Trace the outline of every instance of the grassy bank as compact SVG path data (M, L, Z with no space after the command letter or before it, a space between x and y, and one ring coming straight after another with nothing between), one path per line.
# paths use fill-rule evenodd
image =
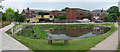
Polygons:
M63 43L65 42L61 41L53 41L53 44L52 45L46 44L49 43L45 40L40 40L32 39L27 37L21 36L11 36L13 37L20 42L31 49L31 50L35 50L34 51L37 52L36 50L85 50L85 51L90 49L90 48L94 46L103 40L117 30L117 28L115 26L111 24L112 27L109 29L111 30L106 33L105 34L96 36L84 38L83 39L71 40L70 40L68 45L64 45ZM90 25L84 25L87 26L95 26L92 24L88 24ZM77 25L80 26L85 26L83 25ZM50 25L53 26L55 25ZM69 25L72 26L74 25ZM45 51L41 51L43 52ZM55 51L57 52L59 51ZM64 51L66 52L68 51ZM109 25L110 27L110 24Z

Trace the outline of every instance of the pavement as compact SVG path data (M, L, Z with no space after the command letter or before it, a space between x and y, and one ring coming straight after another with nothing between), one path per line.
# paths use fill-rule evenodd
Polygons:
M5 32L14 26L13 22L12 24L9 25L4 27L5 28L1 28L0 31L1 32L0 35L0 42L1 40L0 45L1 43L0 48L3 50L1 51L4 52L6 51L2 51L4 50L8 51L6 50L30 50L30 49L26 47L22 44L20 43L16 40L7 34ZM25 51L21 51L23 52ZM12 52L14 51L11 51ZM9 51L9 52L10 52L10 51Z
M91 48L90 50L113 50L115 50L110 52L116 52L118 48L118 30L104 40L96 45L96 46ZM115 23L115 26L118 27L117 23ZM93 52L98 52L99 51L95 51ZM90 51L92 52L94 51ZM88 52L89 52L89 51L88 50Z

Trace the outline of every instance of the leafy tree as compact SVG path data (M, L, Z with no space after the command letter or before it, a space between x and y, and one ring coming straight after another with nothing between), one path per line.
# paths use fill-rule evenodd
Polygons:
M61 20L65 20L66 19L66 15L58 15L58 18Z
M92 14L93 13L89 12L85 14L85 18L86 18L90 19L92 15Z
M57 16L55 13L54 18L58 18L58 14Z
M66 19L66 15L56 15L55 13L54 18L62 20L65 20Z
M24 22L26 19L25 15L21 14L19 14L18 18L17 16L17 21L20 22Z
M4 6L0 5L0 10L3 9Z
M113 21L117 20L117 15L115 13L111 13L110 16L111 17L115 20Z
M49 22L49 19L47 18L43 19L46 21L44 22Z
M2 21L6 21L7 19L5 13L2 13Z
M4 8L2 7L4 6L0 5L0 10ZM0 0L0 3L3 1L5 0Z
M5 12L7 19L7 20L11 21L10 20L14 18L14 10L10 8L8 8Z
M54 11L58 11L60 10L56 10Z
M116 17L120 16L119 10L118 6L113 6L111 7L106 11L110 14L114 13L118 16Z
M65 8L60 11L66 11L70 8L69 7L65 7Z
M104 21L107 22L113 22L114 20L109 14L105 14L103 17Z
M14 17L15 21L20 22L24 22L26 19L25 15L21 14L20 15L18 9L17 12L14 13Z

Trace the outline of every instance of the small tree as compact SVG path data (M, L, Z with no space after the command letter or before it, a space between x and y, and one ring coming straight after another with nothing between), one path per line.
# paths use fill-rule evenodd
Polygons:
M70 8L69 7L65 7L65 8L60 11L66 11Z
M6 21L7 19L5 13L2 13L2 21Z
M108 14L107 14L103 16L104 22L113 22L115 20Z
M6 17L8 21L9 21L14 18L14 10L10 8L8 8L5 12Z
M58 18L58 14L57 16L55 13L54 18Z
M115 13L111 13L110 16L111 17L115 20L113 21L117 20L117 15Z
M24 22L26 19L25 15L21 14L19 14L19 17L17 19L18 22Z
M15 21L20 22L24 22L26 19L25 15L21 14L20 15L18 10L14 13L14 17Z
M65 20L66 19L66 15L58 15L58 18L61 20Z
M119 9L119 7L117 6L113 6L111 7L106 11L110 14L115 13L117 16L118 18L120 16Z
M85 18L86 18L90 19L92 15L92 14L93 13L89 12L85 14Z

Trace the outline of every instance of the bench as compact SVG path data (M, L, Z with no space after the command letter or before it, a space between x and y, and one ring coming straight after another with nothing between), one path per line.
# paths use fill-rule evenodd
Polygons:
M67 43L68 45L68 40L72 40L70 39L45 39L48 40L48 44L52 44L52 41L64 41L65 46Z

